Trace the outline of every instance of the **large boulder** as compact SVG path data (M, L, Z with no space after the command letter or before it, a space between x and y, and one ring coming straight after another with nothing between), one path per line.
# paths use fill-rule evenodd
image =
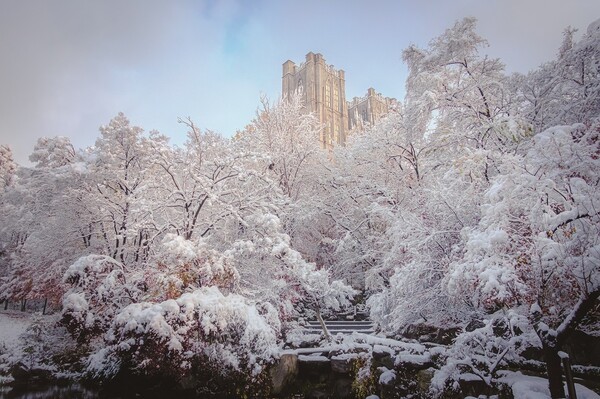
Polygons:
M412 324L407 326L402 333L402 336L409 339L414 339L423 342L430 342L445 345L450 345L462 330L460 327L452 327L444 328L421 323L419 324Z
M283 354L277 362L270 368L270 373L272 385L272 393L277 394L281 393L287 385L293 383L297 376L299 371L298 362L298 356L295 354Z
M13 385L26 384L28 385L48 382L53 380L52 374L49 370L37 368L30 368L23 363L19 362L12 366L9 370L10 373L14 379Z
M310 355L298 355L299 374L301 378L307 378L310 380L323 380L327 378L331 370L331 362L329 358L325 356L314 354Z
M352 370L353 363L358 355L354 354L341 354L339 355L335 355L331 357L331 369L334 373L343 374L350 374Z

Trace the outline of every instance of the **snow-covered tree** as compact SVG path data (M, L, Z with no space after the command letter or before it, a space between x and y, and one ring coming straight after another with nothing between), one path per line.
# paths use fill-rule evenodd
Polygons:
M33 152L29 157L30 161L36 163L36 167L52 167L54 168L64 166L72 163L76 161L76 152L68 137L56 136L58 137L51 138L43 137L38 139Z
M446 151L437 154L439 162L468 164L472 172L471 178L480 178L487 181L498 172L496 165L505 153L512 152L522 140L532 134L530 123L520 115L513 112L516 100L514 90L504 72L504 66L499 59L493 59L479 53L488 43L475 32L476 19L465 18L441 35L431 41L428 48L422 49L412 46L404 51L403 58L410 69L407 81L406 116L412 136L424 135L432 140L438 148L446 147Z
M238 140L245 150L261 158L262 165L278 183L284 194L294 200L298 199L307 184L310 177L311 166L325 155L320 149L318 140L321 128L317 119L313 114L308 114L303 111L302 97L301 93L281 100L272 106L266 98L262 98L262 108L257 111L257 116L247 128L238 134Z
M83 219L79 218L76 193L78 184L82 183L82 174L72 165L58 167L20 168L17 181L3 194L0 234L4 237L6 263L9 267L3 279L2 293L9 299L49 299L58 304L63 293L62 276L68 265L86 251L87 246L82 233L85 227Z
M332 281L331 277L326 270L317 270L315 264L307 262L300 253L290 245L290 237L283 232L283 227L279 218L273 214L257 214L245 219L245 234L226 252L235 263L240 275L238 290L242 295L261 301L269 302L278 309L283 320L287 320L304 306L318 313L325 309L339 310L348 304L354 293L353 289L337 280ZM264 276L271 276L266 282Z
M11 151L9 147L4 145L0 145L0 193L10 184L16 171L16 164L13 159Z
M558 353L567 337L597 303L600 291L600 222L598 189L600 164L598 160L600 127L597 122L590 125L579 125L551 128L535 136L526 156L514 159L511 171L495 178L482 203L482 218L477 227L464 230L466 242L464 258L452 265L447 280L449 294L459 302L468 303L475 309L491 312L503 307L518 308L527 313L542 343L553 397L562 397L561 368Z
M405 50L403 56L409 67L409 76L407 82L407 112L414 127L423 129L434 124L434 132L441 136L452 135L448 140L475 148L485 148L502 147L507 141L496 128L495 122L507 113L504 67L500 60L482 56L478 53L488 43L475 32L476 19L466 18L457 23L443 34L431 41L428 49L422 49L412 46Z
M202 132L191 120L181 121L189 127L188 140L183 148L171 149L165 141L151 141L153 165L156 169L155 180L155 188L150 195L155 198L156 208L154 212L161 231L172 231L188 240L207 238L214 234L228 234L231 221L242 219L243 215L269 206L274 192L271 182L262 178L260 171L252 157L225 138L211 131ZM220 237L230 241L232 237Z
M541 67L528 73L524 76L517 76L514 83L517 97L519 103L518 112L533 124L536 132L540 132L552 126L585 122L589 122L598 116L600 109L600 73L597 66L600 58L600 21L597 20L589 25L587 30L579 41L575 40L576 30L569 27L564 31L563 41L559 48L557 58L544 63Z
M567 29L565 33L564 41L560 49L556 67L560 80L557 88L560 94L561 99L558 111L557 119L554 124L568 124L587 121L598 116L600 109L600 71L598 67L600 60L600 19L590 24L580 41L573 42L573 30Z

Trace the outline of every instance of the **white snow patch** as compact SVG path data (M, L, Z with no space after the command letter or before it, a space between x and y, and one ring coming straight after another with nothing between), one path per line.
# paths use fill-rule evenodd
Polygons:
M4 347L6 349L18 347L19 342L19 338L26 330L32 322L32 315L24 312L0 312L0 348Z
M405 363L414 364L418 364L423 365L431 360L429 353L425 352L427 353L420 355L417 354L401 353L397 355L395 363L398 364Z
M328 362L329 360L330 359L325 356L319 355L299 355L298 358L299 361L314 362Z
M505 383L511 387L515 398L524 399L551 399L548 384L548 380L544 378L524 375L519 372L501 371L502 377L498 380ZM600 399L600 396L591 390L579 384L575 384L578 399Z
M377 353L381 353L394 354L394 350L391 348L387 346L377 344L373 346L373 352Z
M358 353L343 353L341 354L332 356L331 359L334 360L348 360L355 359L359 357Z
M381 374L379 379L379 383L383 385L387 385L394 381L396 378L396 373L394 370L390 370L385 367L379 367L379 370L383 372Z

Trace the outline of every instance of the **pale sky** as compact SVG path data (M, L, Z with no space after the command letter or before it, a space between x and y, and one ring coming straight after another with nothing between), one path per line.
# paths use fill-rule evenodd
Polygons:
M355 0L200 0L196 1L134 0L0 0L0 144L9 144L18 163L25 164L38 137L63 135L70 137L77 148L92 145L99 134L98 129L119 112L124 112L132 122L148 131L155 129L171 137L174 144L181 144L185 138L185 128L177 123L177 118L190 116L199 126L230 136L243 127L254 117L261 93L274 100L281 94L281 64L288 59L300 64L308 51L321 52L328 63L346 71L346 94L348 99L365 94L369 86L387 96L402 99L407 71L401 60L402 50L412 43L422 47L466 15L478 18L478 32L490 42L487 54L503 59L509 72L525 72L554 57L561 42L563 29L570 25L579 29L578 38L600 14L600 0L449 0L445 1Z

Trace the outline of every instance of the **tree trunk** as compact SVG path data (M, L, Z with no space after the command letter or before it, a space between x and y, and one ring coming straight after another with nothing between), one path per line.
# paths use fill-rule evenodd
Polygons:
M566 398L562 378L561 360L558 354L557 348L545 345L543 347L544 358L546 365L550 392L552 399Z
M46 297L44 303L42 313L42 315L45 315L47 304L48 300Z
M317 307L316 311L316 315L317 319L319 322L326 338L329 339L330 337L330 335L326 326L322 318L320 311L321 310Z
M8 305L9 303L8 299L6 299L4 305L4 310L7 310L8 309Z
M24 312L26 311L26 300L25 298L21 300L21 311Z
M567 390L569 399L577 399L577 395L576 393L571 367L569 355L565 356L561 355L562 363L566 379L567 386Z
M600 296L600 286L589 293L583 293L578 302L556 330L549 331L548 326L541 323L542 316L539 304L532 308L531 316L533 320L534 328L542 343L544 356L549 382L550 395L553 399L560 398L566 398L562 380L561 360L558 354L559 349L563 346L564 342L585 316L591 312L597 304L597 301Z

